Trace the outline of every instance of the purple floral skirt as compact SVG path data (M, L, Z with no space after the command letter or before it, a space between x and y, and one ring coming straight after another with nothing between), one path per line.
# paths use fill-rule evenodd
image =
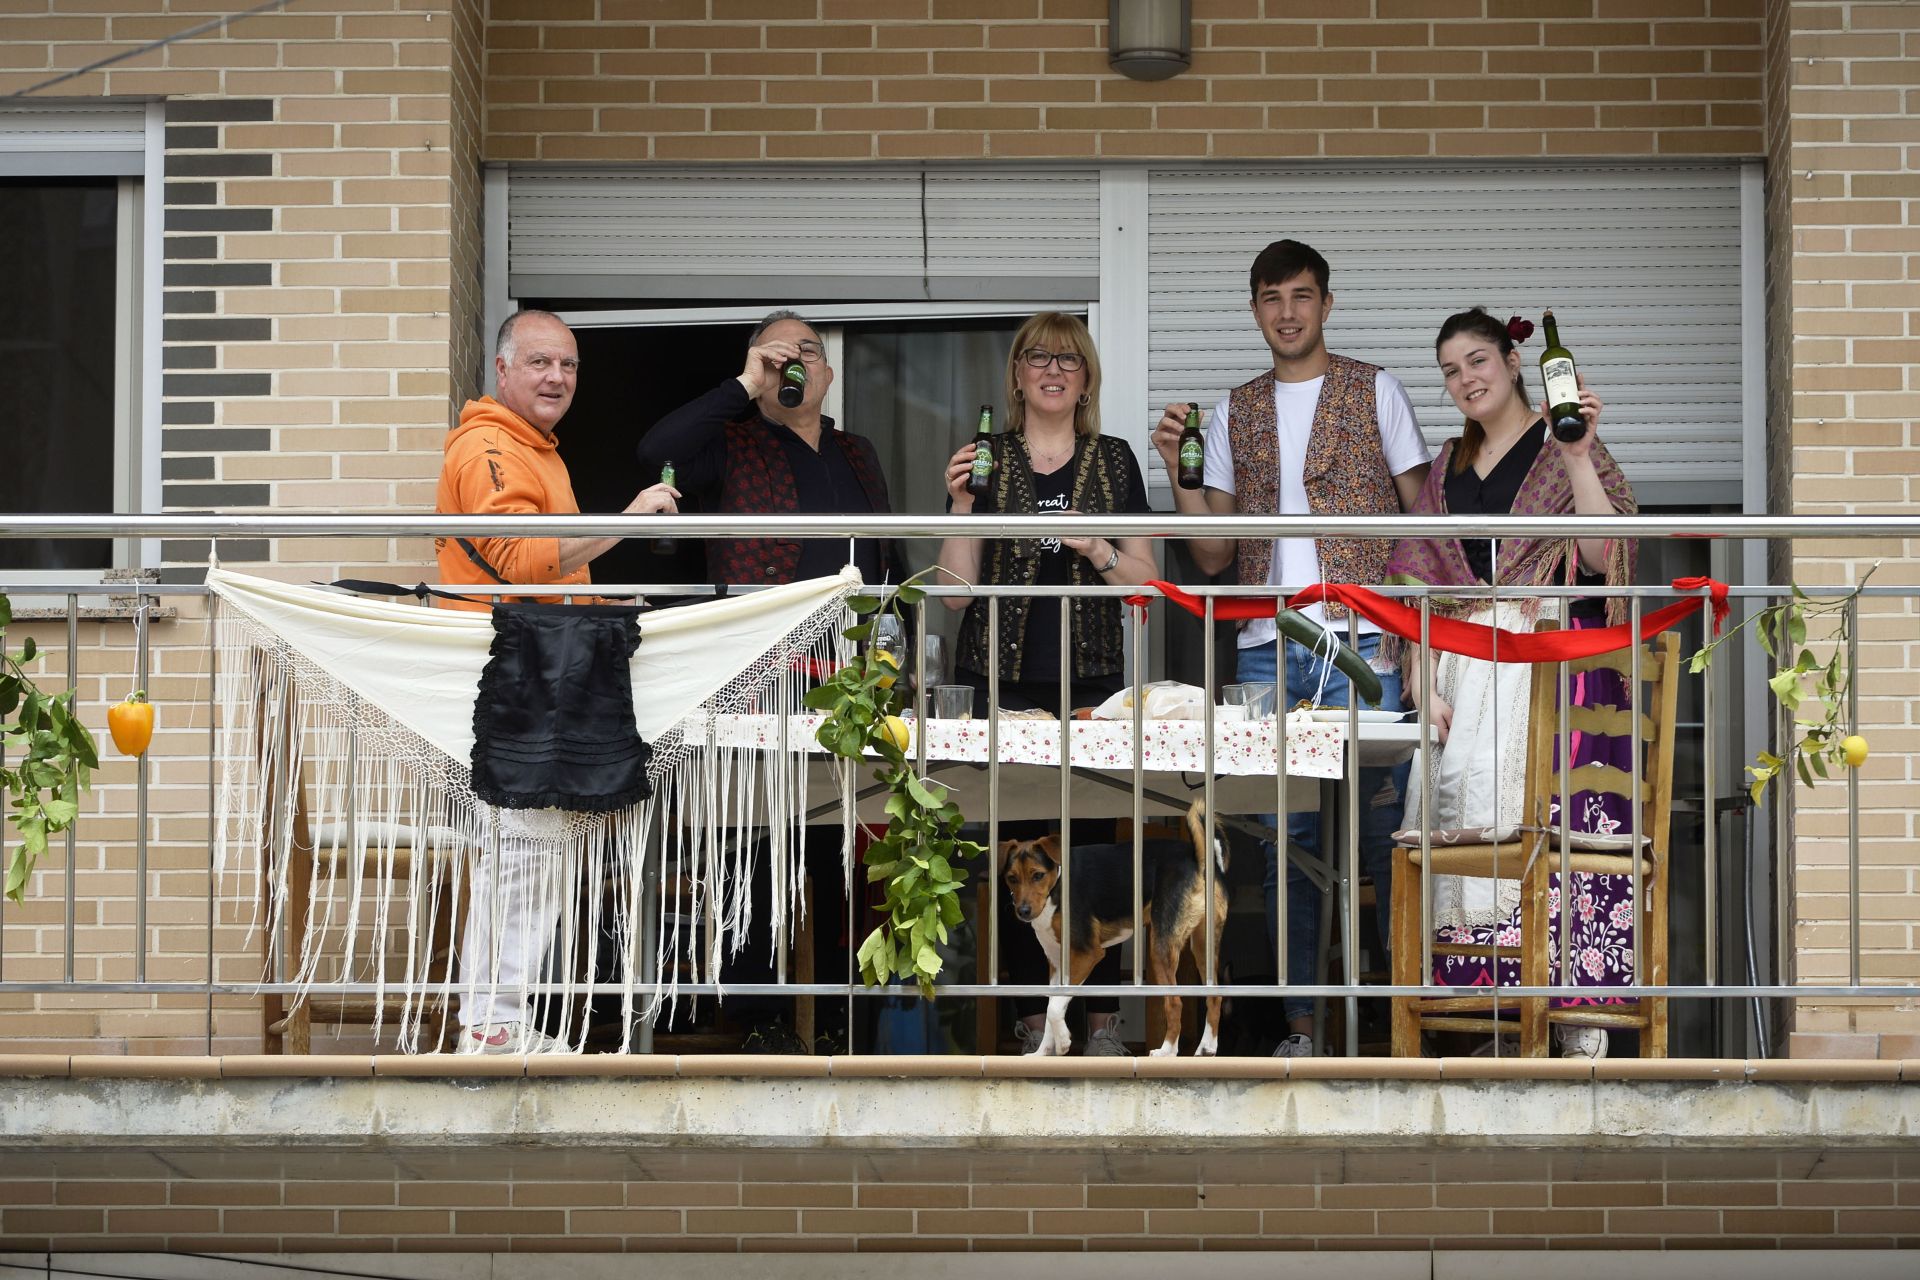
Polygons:
M1574 886L1570 985L1599 988L1627 986L1633 981L1634 961L1631 877L1574 872ZM1570 797L1575 831L1620 836L1631 829L1631 808L1624 797L1579 791ZM1570 756L1574 767L1600 762L1631 771L1632 745L1629 737L1573 732ZM1519 909L1499 925L1449 926L1436 930L1436 941L1451 944L1518 946L1522 940ZM1615 672L1603 670L1574 675L1572 693L1575 705L1591 707L1627 707L1625 681ZM1488 958L1467 956L1435 956L1433 980L1449 986L1492 986L1496 969ZM1562 891L1558 872L1549 876L1549 949L1554 977L1558 978ZM1552 1000L1551 1008L1631 1003L1616 997L1571 997ZM1496 964L1499 986L1520 985L1520 961L1503 959ZM1551 821L1559 822L1558 799L1553 800ZM1573 628L1599 624L1574 618Z

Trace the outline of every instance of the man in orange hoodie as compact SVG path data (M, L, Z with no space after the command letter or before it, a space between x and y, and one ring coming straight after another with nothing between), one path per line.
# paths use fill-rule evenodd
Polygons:
M578 347L568 327L549 311L523 310L508 318L499 331L495 355L496 395L467 402L447 443L435 507L440 514L571 514L579 512L567 469L553 435L574 397L579 367ZM542 969L558 921L557 856L509 833L476 861L460 958L460 1052L511 1054L554 1051L558 1044L532 1025L524 985ZM437 538L435 542L441 582L490 589L503 583L552 584L573 589L590 584L588 563L618 543L618 538ZM628 513L675 512L678 492L662 483L642 490L624 510ZM442 602L458 608L486 609L486 603Z

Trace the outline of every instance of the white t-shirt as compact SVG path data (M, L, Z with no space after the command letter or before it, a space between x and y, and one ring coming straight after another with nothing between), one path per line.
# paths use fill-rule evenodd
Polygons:
M1295 383L1273 382L1278 440L1277 514L1308 514L1310 510L1303 477L1305 455L1324 378ZM1394 376L1384 370L1377 373L1375 388L1376 412L1383 451L1389 474L1394 477L1430 462L1430 456L1405 388ZM1321 580L1315 541L1310 538L1276 539L1267 582L1289 593ZM1234 468L1228 422L1230 397L1223 397L1214 408L1205 439L1204 485L1231 494L1235 493ZM1274 641L1276 633L1272 620L1255 620L1240 630L1239 647L1246 648ZM1316 604L1301 612L1324 627L1327 623L1322 608ZM1379 629L1362 617L1357 626L1362 635Z

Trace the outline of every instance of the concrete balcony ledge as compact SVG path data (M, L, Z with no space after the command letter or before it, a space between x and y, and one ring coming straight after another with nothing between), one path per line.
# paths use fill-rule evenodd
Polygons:
M1502 1059L1110 1059L644 1056L498 1058L421 1055L336 1058L0 1057L0 1150L89 1149L193 1145L391 1149L503 1144L550 1148L760 1149L1053 1148L1064 1142L1163 1150L1376 1147L1782 1148L1815 1142L1857 1148L1911 1147L1920 1119L1920 1061L1694 1060L1581 1062Z

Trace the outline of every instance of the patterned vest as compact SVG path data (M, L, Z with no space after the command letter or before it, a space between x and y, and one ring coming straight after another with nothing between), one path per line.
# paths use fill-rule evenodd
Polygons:
M1071 505L1082 514L1123 512L1132 499L1127 443L1112 436L1079 437L1075 443ZM1071 641L1075 680L1119 673L1123 667L1122 610L1119 599L1071 597ZM1027 515L1036 511L1034 479L1024 441L1011 431L999 437L1001 465L997 470L992 510ZM1041 553L1036 539L987 539L982 547L981 582L988 585L1032 585L1038 579ZM1023 660L1031 600L1027 597L1001 597L998 632L1000 671L1002 680L1057 679L1056 671L1024 673ZM978 598L968 605L958 637L956 665L976 672L987 673L987 603ZM1070 579L1073 586L1101 585L1103 580L1084 556L1071 555Z
M1315 410L1302 470L1310 513L1380 515L1400 512L1399 497L1384 456L1375 401L1376 366L1331 354ZM1228 429L1234 469L1236 511L1246 514L1276 514L1279 477L1278 441L1272 374L1264 374L1235 389L1229 396ZM1316 549L1321 581L1369 586L1379 584L1394 543L1389 539L1317 538ZM1240 539L1237 554L1240 585L1266 586L1273 556L1272 539ZM1328 602L1324 611L1330 619L1347 617L1346 607Z
M726 465L717 511L724 513L781 513L799 510L798 488L782 447L767 425L755 418L725 425ZM717 583L741 585L776 585L794 581L802 550L797 538L710 539L707 548L710 579ZM872 445L862 437L829 427L824 433L823 447L840 447L875 513L890 512L887 487ZM890 562L889 543L881 544L882 566Z

